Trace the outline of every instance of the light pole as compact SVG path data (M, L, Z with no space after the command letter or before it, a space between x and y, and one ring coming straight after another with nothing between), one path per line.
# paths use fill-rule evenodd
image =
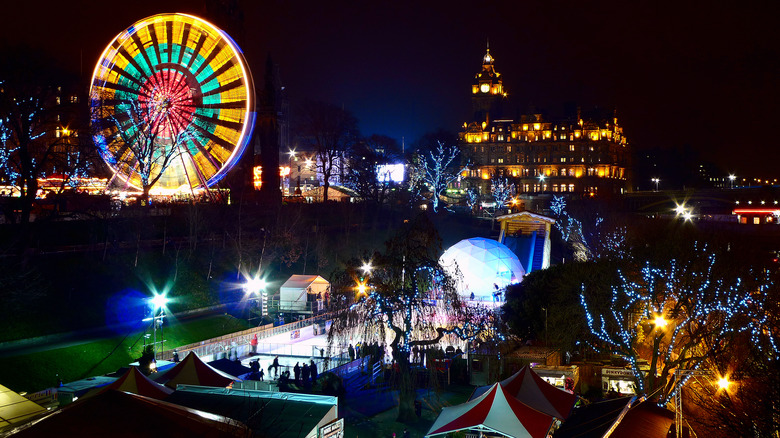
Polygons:
M296 158L296 154L295 150L290 150L289 152L288 150L289 159L289 163L288 184L288 196L292 196L292 161Z
M153 310L152 318L153 334L153 350L155 363L157 356L157 341L156 332L159 327L161 333L160 345L164 343L162 327L164 322L165 312L165 307L168 301L167 297L163 294L155 293L153 297L149 300ZM159 315L157 314L159 309ZM145 319L149 321L149 318Z
M268 316L267 305L267 300L266 283L264 279L260 278L249 278L244 285L244 290L247 295L247 300L259 301L261 305L261 316ZM247 321L251 324L252 317L251 316L251 308L250 311L250 316Z
M544 310L545 314L545 347L549 347L548 342L548 312L546 307L541 308Z
M651 180L655 185L655 191L657 192L659 190L659 186L660 180L659 178L652 178Z
M728 177L729 181L730 181L731 189L735 188L734 187L734 182L736 178L736 175L732 174L731 173Z

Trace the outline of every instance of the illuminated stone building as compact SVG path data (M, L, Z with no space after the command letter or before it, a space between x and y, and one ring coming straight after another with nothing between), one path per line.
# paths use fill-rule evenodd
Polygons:
M622 128L615 117L600 119L582 119L579 109L576 119L547 120L540 114L523 115L515 119L505 117L502 111L506 96L501 74L496 71L489 49L483 58L482 69L476 76L471 88L473 111L472 120L463 124L463 129L459 134L459 145L463 159L472 163L465 173L461 188L477 186L482 194L490 194L490 178L507 177L515 185L517 194L568 193L589 196L619 194L629 190L629 172L630 150Z

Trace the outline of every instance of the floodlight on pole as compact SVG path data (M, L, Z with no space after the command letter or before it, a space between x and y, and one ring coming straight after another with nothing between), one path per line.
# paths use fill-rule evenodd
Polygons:
M153 337L153 344L154 361L156 362L158 346L156 333L158 328L161 330L161 339L160 344L164 343L162 327L164 322L165 312L165 307L169 301L165 294L160 294L155 292L152 298L149 299L153 311L152 315ZM158 315L158 309L160 312Z
M733 190L734 186L734 182L736 178L736 175L734 174L729 174L728 178L731 184L731 187Z
M373 268L373 267L370 262L364 262L360 269L362 270L364 274L370 274L370 273Z
M651 180L655 185L655 191L657 192L659 190L659 186L660 180L659 178L652 178Z
M149 300L152 305L155 311L158 309L165 307L169 301L167 297L163 294L161 294L155 293L153 297Z
M261 304L261 315L266 317L268 313L267 306L267 290L266 292L267 282L262 278L256 277L254 278L249 278L244 285L245 292L249 297L251 299L258 300Z

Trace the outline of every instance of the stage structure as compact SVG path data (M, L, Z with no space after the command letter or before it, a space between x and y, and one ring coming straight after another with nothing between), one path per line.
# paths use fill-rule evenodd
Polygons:
M239 159L251 137L255 118L255 101L253 79L240 48L227 34L212 24L194 16L176 13L155 15L138 21L118 35L104 50L94 70L90 90L91 120L93 136L102 157L114 173L114 184L121 183L125 189L147 191L153 188L153 193L191 193L212 186L222 178Z
M503 301L503 290L507 285L520 282L526 273L517 257L509 248L495 240L483 238L472 238L462 240L446 250L440 258L440 264L457 280L457 288L460 295L468 297L473 293L476 299L481 301L498 299ZM496 292L500 292L500 296L496 296Z

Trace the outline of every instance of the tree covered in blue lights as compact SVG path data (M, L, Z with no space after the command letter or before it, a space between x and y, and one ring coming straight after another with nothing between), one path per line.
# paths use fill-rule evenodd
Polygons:
M44 57L25 51L13 51L1 54L4 61L0 64L0 185L13 186L13 194L18 196L18 214L7 215L9 220L18 220L22 223L29 222L33 204L39 193L39 180L56 174L62 176L63 185L71 184L79 177L84 176L84 171L90 164L84 151L92 145L88 143L89 136L79 128L85 128L86 109L82 112L78 95L63 88L63 83L70 83L68 76L58 72Z
M437 147L427 153L423 153L417 157L413 164L422 184L412 188L418 190L424 186L431 192L431 200L433 211L437 213L439 206L440 198L450 183L457 179L463 169L459 170L457 166L458 162L459 150L456 146L445 146L444 142L439 141Z
M583 214L576 215L571 212L565 196L554 196L550 208L556 221L553 227L561 233L561 239L569 245L576 261L584 261L606 257L623 258L628 256L626 241L627 227L623 225L607 224L604 218L606 216L598 212L590 211ZM578 216L585 216L579 220Z
M498 210L503 208L507 202L515 193L515 185L509 182L508 178L494 177L491 181L491 193L495 202L495 209Z
M762 296L765 285L756 275L751 281L723 274L731 268L721 261L717 254L705 245L696 244L686 259L674 259L664 264L656 265L646 264L637 271L624 269L619 272L619 283L612 287L609 298L593 296L584 287L580 297L590 332L587 342L597 351L607 352L623 357L634 372L637 393L657 395L660 404L665 405L684 384L686 379L677 380L674 375L676 369L695 370L703 367L710 369L713 358L727 354L741 335L756 336L755 342L768 342L773 356L773 361L777 359L777 345L763 336L761 326L766 316ZM642 360L646 360L647 368L643 370Z
M443 343L464 340L470 341L491 335L491 330L495 327L492 313L485 308L466 306L457 294L454 281L439 264L440 239L428 217L421 216L404 225L398 234L386 244L386 252L372 255L370 273L360 270L361 262L353 259L332 283L332 301L337 307L329 335L330 344L346 344L351 338L366 343L386 343L398 371L400 394L398 421L409 421L415 418L414 407L416 380L412 378L412 352L423 350L435 351Z

